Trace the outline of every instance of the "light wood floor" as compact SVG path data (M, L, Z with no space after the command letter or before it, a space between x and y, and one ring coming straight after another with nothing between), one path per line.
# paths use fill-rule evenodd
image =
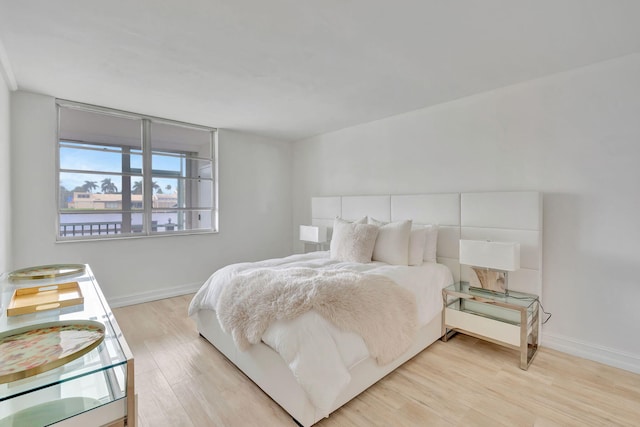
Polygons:
M317 425L321 427L348 426L591 426L640 425L640 375L542 348L528 371L520 371L515 351L459 334L446 343L437 342ZM191 295L115 309L115 315L135 356L136 386L138 397L139 425L143 427L176 426L296 426L289 416L197 333L194 322L185 315Z

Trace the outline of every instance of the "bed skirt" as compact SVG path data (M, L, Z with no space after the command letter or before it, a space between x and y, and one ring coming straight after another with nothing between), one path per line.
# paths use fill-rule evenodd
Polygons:
M201 310L196 314L198 331L234 364L299 423L307 427L321 420L323 416L317 412L298 383L287 365L279 354L263 343L252 345L250 349L244 352L237 349L230 334L222 332L214 310ZM437 315L431 322L421 328L413 345L397 359L385 366L378 366L372 358L365 359L350 369L351 380L336 400L330 412L334 411L362 392L440 338L442 333L442 316Z

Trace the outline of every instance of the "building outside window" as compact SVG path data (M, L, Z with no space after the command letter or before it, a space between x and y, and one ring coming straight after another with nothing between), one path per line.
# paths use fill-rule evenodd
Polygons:
M58 240L69 240L212 232L217 230L217 148L216 129L59 100L58 102Z

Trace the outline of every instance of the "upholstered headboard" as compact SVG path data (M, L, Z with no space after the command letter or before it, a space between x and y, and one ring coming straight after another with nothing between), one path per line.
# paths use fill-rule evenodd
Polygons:
M521 269L510 275L510 288L541 295L542 259L542 194L537 192L487 192L483 193L449 193L406 195L341 196L312 197L312 224L326 226L331 230L334 218L338 216L348 220L355 220L367 215L382 221L396 221L410 219L416 224L435 224L439 225L437 256L438 262L447 265L451 270L456 280L467 280L471 271L468 266L459 266L459 240L463 239L519 242L521 246Z

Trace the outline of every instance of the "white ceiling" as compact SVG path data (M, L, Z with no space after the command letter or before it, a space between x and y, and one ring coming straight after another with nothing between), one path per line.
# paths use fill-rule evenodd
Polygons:
M393 1L375 0L112 0L99 2L76 0L0 0L0 39L6 51L5 68L12 69L18 88L68 99L211 126L243 130L289 140L296 140L432 105L489 90L640 51L640 0L397 0Z

